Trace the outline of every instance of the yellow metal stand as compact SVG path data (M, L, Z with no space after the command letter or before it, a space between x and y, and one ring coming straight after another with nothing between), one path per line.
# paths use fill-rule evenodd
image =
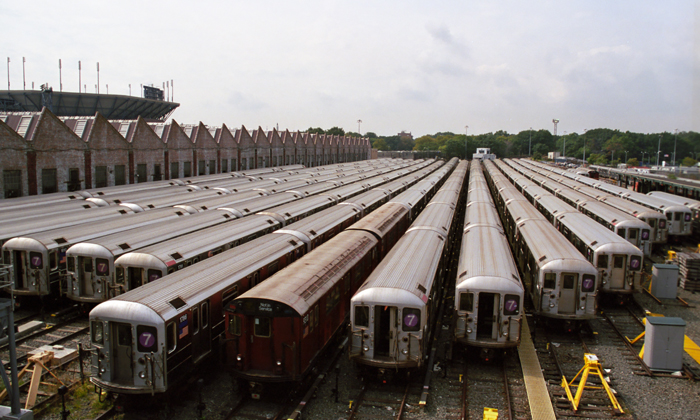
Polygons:
M562 385L565 389L567 396L573 407L574 411L577 411L584 389L605 389L609 399L612 404L614 409L623 414L624 410L622 409L604 377L602 371L602 366L599 362L597 356L593 354L587 353L584 356L585 365L572 380L569 384L564 376L562 379ZM589 374L597 375L600 379L603 387L593 386L587 386L586 384ZM577 395L573 396L569 385L577 387L576 394ZM574 385L574 382L580 375L581 377L578 385Z

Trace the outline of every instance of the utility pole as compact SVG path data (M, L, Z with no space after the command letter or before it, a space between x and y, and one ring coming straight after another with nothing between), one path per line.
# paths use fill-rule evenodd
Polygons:
M673 156L673 165L675 168L676 164L676 147L677 141L678 129L675 129L674 149Z
M8 85L8 92L10 89L10 57L7 57L7 67Z
M23 57L23 89L26 90L26 86L25 69L25 65L26 59L27 58Z
M531 157L531 143L532 131L532 127L530 127L529 134L529 141L528 156Z
M656 165L658 168L659 162L660 148L660 144L662 136L663 135L659 134L659 140L658 144L657 155Z
M465 160L468 160L468 125L465 125Z
M97 94L99 94L99 62L97 62L97 87L96 91L97 89Z
M62 93L62 62L60 58L59 61L59 89Z
M81 61L79 61L79 93L81 92L82 81L81 78Z

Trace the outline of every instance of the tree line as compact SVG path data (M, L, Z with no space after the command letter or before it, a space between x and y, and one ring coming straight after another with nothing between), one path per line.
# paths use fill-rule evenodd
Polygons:
M385 151L440 151L445 158L470 156L479 148L488 148L499 157L513 158L531 156L536 159L546 158L549 152L559 152L560 155L581 160L585 159L589 164L602 165L625 163L631 166L652 165L660 164L664 161L669 165L673 163L674 145L676 165L691 166L696 164L700 158L700 133L689 131L685 132L639 133L601 128L588 130L582 134L575 133L553 136L549 130L524 130L514 135L502 130L490 133L470 135L441 132L413 139L397 136L378 136L370 131L363 135L351 132L345 132L342 128L334 127L325 131L320 128L309 128L308 132L324 134L350 135L369 138L373 148Z

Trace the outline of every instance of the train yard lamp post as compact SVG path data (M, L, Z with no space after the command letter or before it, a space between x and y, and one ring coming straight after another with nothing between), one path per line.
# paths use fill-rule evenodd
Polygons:
M361 131L360 127L361 127L362 120L358 119L357 121L358 125L358 135L362 136L361 135Z
M659 134L659 140L658 144L657 153L656 165L658 168L659 162L660 148L660 144L662 136L663 135Z
M465 160L468 160L468 125L466 125L465 128Z
M615 165L614 164L614 150L612 150L611 162L611 166Z
M565 130L563 140L563 157L566 158L566 137L567 133Z
M647 154L648 156L648 152L642 151L642 166L644 166L644 155Z
M675 168L676 164L676 148L678 132L678 129L675 129L674 149L673 154L673 165Z
M628 160L627 161L628 151L625 151L625 161L624 163L626 164Z
M531 156L531 143L532 131L532 127L530 127L529 134L529 143L528 156L532 157Z

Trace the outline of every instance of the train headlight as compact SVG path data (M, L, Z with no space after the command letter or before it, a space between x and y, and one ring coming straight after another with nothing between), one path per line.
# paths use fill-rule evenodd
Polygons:
M554 302L550 302L549 305L550 308L554 308L555 307L555 303Z
M75 291L77 290L77 286L75 285L73 285L72 290Z
M106 372L105 368L100 368L99 371L100 376L104 374Z
M409 352L408 349L404 348L403 350L402 348L402 354L404 355L408 355Z
M471 328L467 328L466 332L469 334L471 334L473 332Z
M277 366L280 367L281 367L282 363L281 360L277 360L276 363Z
M142 371L138 373L139 378L143 379L142 380L146 378L146 375L144 371Z
M368 352L369 351L369 347L365 345L365 346L362 347L362 348L364 352Z
M581 305L580 309L583 310L585 310L585 305Z
M507 337L509 333L507 332L509 331L504 331L502 335L505 337Z
M243 355L239 354L236 356L236 360L239 362L243 361L242 360L242 356Z

